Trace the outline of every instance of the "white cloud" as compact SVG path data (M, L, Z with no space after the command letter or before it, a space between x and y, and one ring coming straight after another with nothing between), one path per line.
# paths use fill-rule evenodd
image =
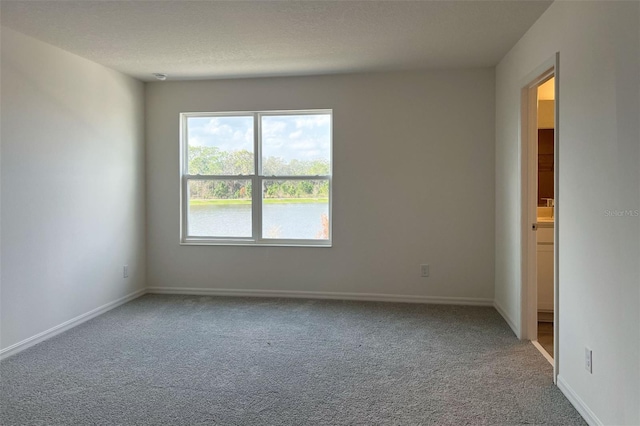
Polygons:
M188 143L191 146L202 146L206 145L206 140L204 140L201 136L189 134Z
M327 126L330 121L330 116L327 114L323 114L321 115L311 115L297 116L295 120L295 124L297 128L310 128Z
M264 116L262 122L263 146L263 156L279 157L286 161L294 159L307 160L323 159L328 160L330 149L330 116L325 114L317 115L298 115ZM194 145L215 146L226 151L233 151L245 149L253 152L253 122L251 117L190 117L188 122L189 144Z
M279 157L287 161L294 159L308 160L323 159L329 159L330 132L330 115L324 114L314 114L310 115L297 115L265 116L262 121L263 127L263 156Z
M316 140L312 140L308 139L310 140L305 140L292 143L289 144L289 147L295 150L306 150L310 149L315 148L319 145L317 141Z
M196 145L215 146L223 150L227 151L246 150L253 151L253 122L251 117L193 117L188 120L189 145Z
M277 120L270 117L264 117L262 124L262 131L264 136L272 136L277 135L287 128L287 123L283 121Z

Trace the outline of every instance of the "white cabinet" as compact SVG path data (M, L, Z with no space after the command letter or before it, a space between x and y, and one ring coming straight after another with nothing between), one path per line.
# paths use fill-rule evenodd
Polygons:
M551 226L539 227L536 233L537 235L537 284L538 306L538 311L553 312L554 306L554 288L553 284L554 278L554 244L553 240L554 234L554 229L552 224Z
M538 229L536 232L538 245L553 244L554 232L553 224L546 223L542 224L539 223Z

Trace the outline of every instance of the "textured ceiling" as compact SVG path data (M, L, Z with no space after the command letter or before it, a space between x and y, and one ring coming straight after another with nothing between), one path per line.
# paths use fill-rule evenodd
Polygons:
M493 66L502 58L552 2L546 1L227 1L4 1L0 3L1 24L140 79L151 80L153 72L168 73L170 79L190 79L319 74L367 71Z

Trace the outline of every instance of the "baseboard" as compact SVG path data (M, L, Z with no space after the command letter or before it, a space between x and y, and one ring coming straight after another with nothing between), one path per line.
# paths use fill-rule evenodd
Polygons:
M83 314L62 323L58 325L24 340L14 344L4 349L0 350L0 360L16 354L26 349L54 336L68 330L93 318L132 300L145 294L147 289L141 289L130 294L101 306Z
M503 318L518 338L520 337L519 330L515 323L507 313L506 311L500 304L497 300L493 300L493 306Z
M591 410L585 403L568 384L563 378L562 376L558 375L557 380L557 386L567 398L576 409L579 413L590 426L603 426L604 424Z
M554 321L554 311L552 310L538 310L537 317L538 318L538 322L544 322L553 323Z
M9 357L106 312L143 295L147 293L160 294L171 294L217 296L266 297L322 299L391 302L460 305L483 306L492 306L494 302L490 299L476 298L446 297L420 296L365 293L323 292L303 291L267 290L206 289L202 288L178 288L151 287L139 290L121 298L103 305L88 312L10 346L0 351L0 360Z
M385 294L365 293L327 292L305 291L271 290L218 289L198 288L158 287L147 287L147 293L158 294L175 294L186 295L219 296L260 297L295 298L344 300L361 301L397 302L406 303L437 304L462 305L483 306L492 306L493 302L491 299L475 298L447 297L441 297Z
M543 303L539 303L538 306L538 311L547 312L552 312L554 311L554 307L553 303L549 304Z

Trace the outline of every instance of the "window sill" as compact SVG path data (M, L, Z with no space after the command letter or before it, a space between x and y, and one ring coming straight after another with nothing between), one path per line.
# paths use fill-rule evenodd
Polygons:
M254 247L285 247L318 248L331 248L333 244L329 241L320 243L306 242L295 243L291 242L261 242L261 243L250 241L223 241L201 240L185 240L180 242L180 246L231 246Z

